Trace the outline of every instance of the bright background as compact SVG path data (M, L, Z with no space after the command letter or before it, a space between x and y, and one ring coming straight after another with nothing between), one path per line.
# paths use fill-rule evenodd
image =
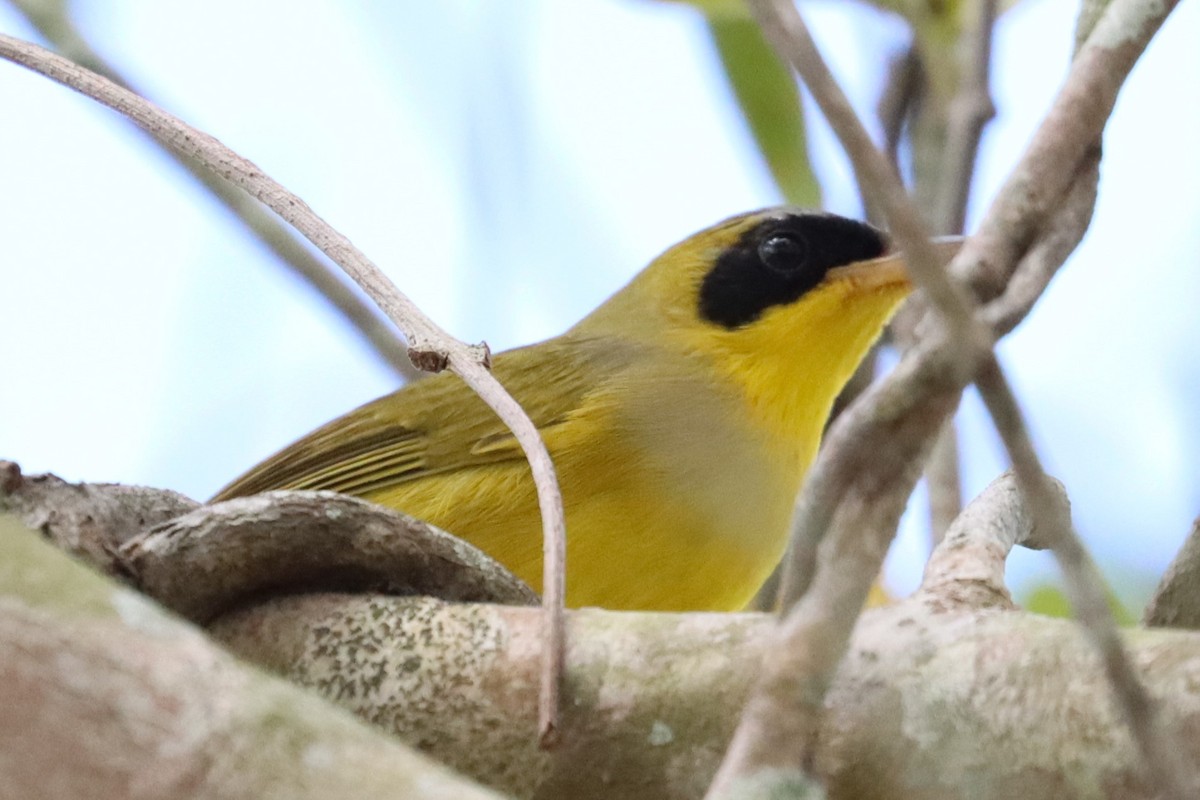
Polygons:
M496 350L554 335L595 306L667 245L729 214L780 202L726 86L701 18L687 7L644 0L497 0L381 3L262 0L95 0L73 4L75 20L97 48L163 105L253 160L351 238L435 319L465 340L486 339ZM145 145L118 116L15 66L0 62L0 365L0 457L72 480L146 483L204 498L257 460L325 421L394 387L396 379L322 302L292 280L176 167ZM1029 320L1001 350L1048 464L1071 492L1078 525L1121 595L1138 608L1200 509L1200 208L1199 5L1183 2L1131 76L1107 131L1100 199L1091 233ZM1076 2L1025 0L998 22L994 69L998 117L986 131L970 218L976 221L1024 145L1066 71ZM856 3L813 2L802 5L837 73L863 109L873 109L888 55L902 48L906 30L899 21ZM1003 468L999 449L973 396L962 412L967 491L972 496ZM859 214L847 166L824 126L816 122L811 145L831 210ZM926 550L919 494L888 564L888 581L901 591L916 583ZM1012 582L1027 589L1054 574L1046 556L1019 552L1012 557ZM36 39L21 17L0 1L0 32Z

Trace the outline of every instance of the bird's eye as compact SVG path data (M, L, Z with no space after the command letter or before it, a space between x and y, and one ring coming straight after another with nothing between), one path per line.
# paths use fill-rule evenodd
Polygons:
M804 266L808 253L807 242L801 237L793 233L775 233L767 237L759 244L757 252L761 262L771 270L781 273L792 273Z

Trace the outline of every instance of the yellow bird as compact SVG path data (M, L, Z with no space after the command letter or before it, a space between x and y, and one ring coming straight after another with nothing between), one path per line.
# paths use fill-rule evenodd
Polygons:
M732 610L744 608L782 557L795 496L815 455L832 403L910 288L904 265L881 232L864 223L828 214L780 208L734 216L668 249L592 313L559 337L496 355L493 371L539 427L557 469L567 515L567 604L615 609ZM522 451L503 423L454 375L445 373L414 383L334 420L259 465L220 492L214 501L276 489L334 490L393 507L462 537L500 561L536 589L540 586L542 541L534 484Z

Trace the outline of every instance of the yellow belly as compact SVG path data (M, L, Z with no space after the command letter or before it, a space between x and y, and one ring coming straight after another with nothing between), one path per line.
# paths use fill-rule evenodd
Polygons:
M780 559L785 542L792 497L778 491L775 498L742 495L738 508L725 508L723 499L714 514L711 494L722 487L698 485L686 493L664 484L663 476L643 468L634 457L614 458L602 467L596 461L604 456L594 451L580 459L556 453L567 523L567 604L572 607L599 606L611 609L675 610L738 610L745 607ZM538 591L542 582L542 538L536 498L527 465L516 462L454 472L399 486L368 499L400 509L467 540L496 559Z

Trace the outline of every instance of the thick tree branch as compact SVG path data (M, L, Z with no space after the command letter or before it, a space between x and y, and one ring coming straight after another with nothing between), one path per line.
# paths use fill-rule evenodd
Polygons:
M500 798L358 722L344 712L295 687L238 663L196 630L130 590L115 585L68 558L8 514L0 515L0 795L27 800L60 800L64 798L167 800L183 797L205 800L347 797L446 800Z
M301 683L495 787L534 798L695 798L704 793L776 629L773 616L762 615L571 612L562 747L548 754L534 744L542 617L537 609L368 594L350 595L308 591L337 583L342 564L264 595L253 590L264 564L302 562L313 543L289 512L295 500L336 501L328 495L278 493L258 498L263 508L236 514L216 507L201 526L195 511L138 538L114 529L114 541L158 540L176 553L148 569L200 573L182 540L199 534L202 547L229 546L246 561L225 584L227 612L212 620L209 630L241 654ZM947 796L1053 798L1094 796L1096 786L1118 787L1121 797L1150 798L1154 789L1111 701L1103 667L1074 625L1016 611L1004 599L999 566L1010 543L1028 534L1030 516L1004 477L967 508L933 561L924 587L908 601L863 615L824 700L814 733L813 770L835 799L920 797L934 787ZM220 752L221 782L195 796L236 796L244 782L262 797L307 777L303 767L276 761L278 726L291 733L292 714L324 713L256 678L247 683L190 630L184 652L165 623L186 630L128 591L101 584L24 531L0 530L0 604L23 603L63 621L23 626L22 650L56 653L55 665L87 664L87 702L72 698L63 716L99 755L66 764L50 749L75 730L29 739L30 709L59 713L30 692L0 697L0 775L15 775L2 760L10 753L44 766L51 757L62 781L82 780L74 767L107 763L108 745L140 753L123 738L149 715L157 744L177 742L175 714L219 703L190 742ZM1125 635L1140 677L1155 696L1171 698L1162 718L1187 759L1200 755L1200 646L1200 633L1132 630ZM39 493L40 479L0 480L0 506L45 518L66 493ZM129 780L158 780L163 764L190 777L193 767L182 744L174 760L134 758ZM73 488L102 510L125 502L145 508L145 496L84 485ZM877 553L832 551L831 545L858 547L854 538L827 541L829 562L867 569ZM333 795L372 796L374 775L338 773ZM52 529L61 541L74 541L88 522L82 505ZM376 539L377 560L399 562L412 546L398 537ZM93 717L72 717L96 706L115 668L122 675L120 696ZM30 686L31 672L10 683L8 656L0 660L0 689ZM8 648L14 615L0 614L0 650ZM259 712L282 714L268 734L258 734ZM248 739L263 763L238 761ZM169 582L143 580L143 585L168 587L163 599L180 598ZM271 547L245 547L242 538L275 539ZM46 682L62 673L38 665L35 677ZM879 513L869 503L853 511L859 521ZM370 751L396 770L410 762ZM136 528L136 514L105 513ZM353 548L357 533L329 531ZM244 516L260 520L252 536L242 527ZM144 703L146 698L172 697L171 703ZM408 784L384 770L402 791ZM166 780L164 792L184 790Z
M1143 614L1143 624L1152 627L1165 627L1200 630L1200 517L1196 518L1187 538L1161 580Z
M86 559L106 573L113 574L119 571L114 553L120 545L146 528L175 518L196 508L198 504L185 496L171 491L111 484L70 484L51 474L25 476L15 462L0 460L0 512L10 512L20 517L27 526L41 532L51 541L68 552Z
M250 597L321 590L384 591L393 594L425 594L448 600L537 605L537 595L498 563L474 547L423 522L375 504L330 492L278 491L228 501L201 508L154 527L126 543L120 548L121 566L138 588L190 619L201 624Z
M0 513L11 513L59 547L80 556L105 573L122 578L191 621L201 624L248 601L313 591L366 592L427 595L452 601L537 605L537 596L529 587L477 548L424 522L382 506L333 492L277 491L199 507L191 500L168 490L110 484L69 484L53 475L24 476L16 463L0 460Z
M761 614L670 614L570 611L562 748L540 753L531 741L538 655L538 617L532 609L403 598L319 594L279 599L217 619L210 630L237 652L330 697L463 772L519 797L641 800L702 797L774 634L773 617ZM823 702L813 754L814 771L834 799L879 800L930 796L932 786L943 796L987 800L1016 797L1032 800L1095 797L1097 787L1119 787L1105 796L1150 799L1154 794L1094 651L1074 623L998 608L972 608L946 586L894 606L865 612ZM1156 696L1171 698L1162 719L1186 759L1200 756L1200 634L1175 631L1128 631L1125 637L1141 677Z

